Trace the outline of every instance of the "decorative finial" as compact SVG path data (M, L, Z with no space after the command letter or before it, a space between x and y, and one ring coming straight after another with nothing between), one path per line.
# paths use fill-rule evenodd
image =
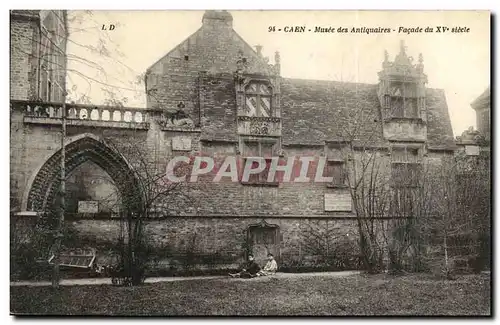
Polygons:
M402 54L406 54L405 51L406 53L406 48L404 40L401 40L400 43L400 53Z
M418 64L416 66L418 72L421 73L422 73L424 68L423 61L423 57L422 53L420 53L418 59Z
M237 67L237 72L241 73L245 71L248 66L248 61L246 57L244 57L244 53L241 49L240 51L239 49L238 54L239 57L236 63Z
M280 55L279 51L276 51L275 54L275 59L274 57L275 63L275 64L279 64L280 62Z

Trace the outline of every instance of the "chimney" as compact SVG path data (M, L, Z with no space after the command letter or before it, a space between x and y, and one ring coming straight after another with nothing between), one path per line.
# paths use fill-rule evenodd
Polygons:
M203 16L202 21L203 26L220 27L232 27L232 24L233 18L231 14L225 10L207 10Z
M261 56L262 56L262 50L263 46L261 45L256 45L255 47L258 55Z

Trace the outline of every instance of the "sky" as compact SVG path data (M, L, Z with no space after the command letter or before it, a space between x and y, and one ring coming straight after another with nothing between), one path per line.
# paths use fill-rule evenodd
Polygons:
M400 41L404 40L407 47L407 54L417 59L420 52L424 57L424 71L428 76L427 87L444 89L455 136L459 135L470 126L476 126L475 113L469 104L490 85L490 12L467 11L238 11L230 11L233 17L233 28L250 46L263 45L262 54L270 58L270 63L274 63L274 53L279 50L281 57L281 73L283 77L295 78L376 83L386 49L391 61L399 51ZM80 22L73 23L68 51L76 57L83 57L88 61L70 60L68 68L84 73L85 77L80 74L70 73L68 83L75 95L85 93L93 104L103 104L110 94L102 90L102 84L112 85L118 99L127 98L126 106L145 107L144 85L134 84L139 75L200 27L204 11L94 11L91 16L78 12L71 13L86 18ZM388 34L316 33L300 33L268 32L270 26L283 29L288 26L324 27L367 28L385 27L397 30ZM104 39L110 52L108 57L93 52L82 46L97 44ZM399 28L424 28L434 27L434 33L398 33ZM469 27L468 33L451 33L453 27ZM436 33L436 26L446 26L451 29L445 33ZM105 73L90 66L89 62L97 62ZM102 24L108 28L111 23L116 29L103 31Z

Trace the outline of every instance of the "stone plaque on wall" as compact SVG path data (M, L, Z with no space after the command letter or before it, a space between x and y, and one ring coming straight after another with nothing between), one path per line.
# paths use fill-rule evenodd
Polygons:
M352 212L352 202L351 197L349 193L329 193L324 196L325 211Z
M178 136L172 138L172 150L181 151L191 151L191 139L190 137Z
M79 201L78 204L78 213L98 213L98 201Z
M468 145L464 147L466 148L465 149L466 155L471 156L475 156L479 155L479 146Z

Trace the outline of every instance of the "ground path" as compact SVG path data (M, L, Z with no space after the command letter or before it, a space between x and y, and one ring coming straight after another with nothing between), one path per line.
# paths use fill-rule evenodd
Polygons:
M252 281L269 278L295 278L321 276L341 277L359 274L361 271L341 271L339 272L323 272L301 273L278 273L272 276L255 278ZM247 279L236 279L225 276L192 276L188 277L152 277L145 280L146 283L171 282L176 281L185 281L189 280L212 279L243 280L249 280ZM60 281L60 286L87 285L102 285L111 284L111 278L86 278L82 279L64 279ZM51 281L17 281L15 282L10 282L10 286L51 286Z

